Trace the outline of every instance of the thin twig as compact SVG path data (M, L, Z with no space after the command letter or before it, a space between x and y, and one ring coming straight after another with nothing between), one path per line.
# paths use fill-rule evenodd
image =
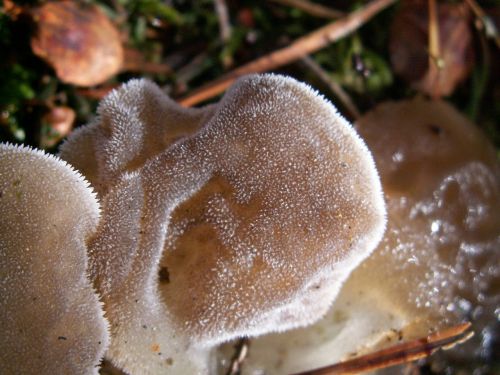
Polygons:
M300 38L285 48L278 50L248 63L224 75L218 79L202 87L186 97L179 100L179 103L185 106L191 106L211 98L221 93L226 89L239 77L246 74L262 72L272 70L297 60L304 56L312 53L342 38L356 30L378 13L390 5L396 2L396 0L374 0L366 6L351 13L345 17L331 23L311 33Z
M433 91L432 95L435 99L439 97L439 77L444 66L444 61L441 55L440 41L440 37L438 13L438 7L435 0L428 0L428 13L429 17L428 36L429 62L429 66L431 69L436 68L436 74L433 81Z
M494 22L474 0L464 0L471 9L479 22L481 27L484 31L487 37L493 39L496 45L496 46L500 48L500 34L497 29Z
M225 0L214 0L215 13L216 13L218 19L219 25L220 34L222 42L225 43L230 39L231 35L231 26L229 20L229 15L227 6Z
M108 85L95 88L79 88L75 91L79 94L78 95L91 99L99 100L101 99L114 89L118 87L118 84L110 84Z
M464 342L473 336L473 332L470 330L471 324L467 322L419 339L404 343L398 344L388 348L353 359L330 366L318 369L302 372L294 375L337 375L356 374L362 372L371 371L396 365L406 363L419 359L427 357L440 349L449 349L454 346Z
M345 15L345 13L325 6L321 4L319 4L306 0L269 0L274 2L299 9L313 16L324 18L331 18L335 19L341 17Z
M242 365L248 354L249 346L250 342L248 338L241 338L235 346L235 352L232 358L231 363L227 372L227 375L236 375L240 374Z
M354 120L358 119L361 115L360 112L353 102L349 96L341 86L341 85L334 81L322 67L313 59L309 56L304 56L302 60L310 69L323 83L327 85L337 98L338 98Z
M147 61L144 57L140 51L130 48L125 48L125 56L124 63L121 69L122 71L147 73L154 74L171 74L172 70L170 66L166 64L162 63L158 63Z
M429 48L429 54L430 64L435 64L438 69L441 69L442 67L440 63L442 61L440 43L440 36L438 15L438 11L437 7L436 0L428 0L429 26L428 40Z
M229 41L230 41L232 29L231 27L228 9L225 0L213 0L214 2L215 12L217 16L219 24L220 35L221 41L223 45L227 46ZM222 55L222 63L225 69L228 69L233 66L234 63L232 54L226 50Z
M203 61L209 57L207 51L202 51L191 59L187 64L179 68L176 72L176 79L177 83L185 83L189 81L195 77L202 72L205 68Z

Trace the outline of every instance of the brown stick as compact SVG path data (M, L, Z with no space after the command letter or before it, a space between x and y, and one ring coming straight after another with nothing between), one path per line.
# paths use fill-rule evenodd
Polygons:
M150 62L145 59L141 52L135 49L129 48L125 48L125 56L124 63L121 70L131 72L139 72L157 74L172 74L172 68L166 64Z
M351 13L345 17L331 23L313 32L298 39L289 46L271 53L246 64L232 71L207 85L202 87L186 97L179 100L179 103L185 106L192 106L215 96L221 93L226 89L239 77L246 74L262 72L272 70L301 58L324 47L333 42L337 41L357 29L369 20L375 15L390 5L396 2L396 0L375 0L364 7Z
M354 374L388 367L409 362L429 356L439 349L447 349L455 345L463 342L472 337L473 332L469 330L471 324L467 322L441 331L423 338L400 344L350 360L329 366L296 374L294 375L339 375Z
M475 16L478 23L476 23L476 28L479 22L480 27L485 33L487 37L493 39L496 45L496 46L500 48L500 36L494 22L484 11L475 0L464 0L473 12Z
M118 84L111 84L109 85L96 88L81 88L77 89L77 94L90 99L100 100L101 99L114 89L118 87Z
M439 23L438 6L435 0L428 0L428 16L429 20L428 31L428 43L429 65L432 71L435 69L436 73L432 81L432 92L431 96L436 99L440 97L439 88L439 79L445 64L441 54L440 41L440 34Z
M318 3L314 3L307 0L269 0L277 3L293 7L301 10L311 15L318 17L327 18L331 18L335 19L344 16L344 13L340 11L327 7Z
M440 35L438 15L438 10L436 0L428 0L429 26L428 47L429 45L429 64L436 64L439 70L440 67L438 61L442 60L441 56L440 39Z
M219 24L219 29L222 42L225 43L230 40L231 34L231 26L229 20L229 14L225 0L214 0L215 12L217 16Z
M229 375L237 375L241 373L241 368L243 363L247 357L249 348L250 342L248 338L241 338L235 346L235 353L232 359L228 370L226 374Z
M357 120L361 115L361 113L342 86L333 80L323 68L314 60L310 56L306 56L301 59L305 64L323 83L327 85L334 94L340 101L344 106L354 120Z

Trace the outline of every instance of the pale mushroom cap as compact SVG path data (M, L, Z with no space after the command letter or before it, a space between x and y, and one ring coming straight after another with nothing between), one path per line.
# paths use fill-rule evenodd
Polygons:
M377 283L382 300L396 302L400 310L399 317L407 321L402 330L409 337L418 335L423 330L437 329L465 320L472 321L476 333L475 338L459 348L460 357L472 361L474 355L487 348L489 340L498 340L498 312L494 312L500 305L500 190L500 164L493 147L476 126L445 101L429 101L422 98L412 100L381 105L359 122L358 129L373 152L380 171L388 206L389 218L388 229L379 247L353 276L352 284ZM375 127L386 129L386 134L392 134L392 144L388 135L381 136ZM389 271L391 276L383 278L377 276ZM398 279L399 287L395 288Z
M381 104L358 121L357 128L372 151L381 175L388 209L388 225L384 238L374 252L351 274L325 318L312 326L278 335L272 334L252 341L249 358L244 373L250 374L265 369L267 374L282 374L324 366L398 342L424 336L430 331L454 324L463 319L473 320L477 338L482 332L494 338L495 310L500 304L499 278L500 266L498 251L500 244L500 167L493 148L476 127L445 102L419 99ZM461 352L460 356L470 358L480 345L479 340Z
M450 105L442 101L429 101L417 98L409 101L386 103L365 116L356 126L373 151L380 171L389 210L389 228L379 248L367 262L366 271L358 271L369 279L377 273L375 264L386 269L391 266L387 262L377 261L377 257L390 258L396 271L391 272L391 277L380 281L390 293L392 298L397 294L408 299L410 306L429 309L441 316L454 307L450 304L459 296L477 300L479 294L491 295L499 303L500 299L488 286L494 281L494 272L500 272L499 258L495 250L500 244L500 166L492 146L476 127ZM394 288L391 279L407 280ZM470 274L468 269L474 269L485 276ZM489 269L490 264L497 270Z
M138 191L131 190L129 200L125 199L127 194L118 187L116 197L107 196L103 203L103 210L112 219L103 231L107 237L98 247L103 248L109 243L110 250L99 258L95 254L90 258L92 279L100 278L100 290L118 294L115 303L123 303L123 308L107 309L107 315L112 324L112 335L115 339L107 355L117 365L132 373L149 373L169 371L180 373L206 373L210 367L209 350L191 348L187 339L173 330L168 313L156 294L145 291L150 285L146 286L141 278L146 274L157 274L155 262L142 265L147 268L136 275L130 269L130 265L141 260L128 255L128 251L134 253L140 236L141 199L136 199L142 188L136 184ZM86 176L101 198L105 197L121 180L138 171L148 159L153 159L175 142L193 133L201 127L205 118L212 114L211 105L200 109L186 109L179 106L162 92L158 86L146 80L133 80L108 95L100 104L97 117L90 125L77 129L62 146L60 156ZM127 284L122 288L129 296L121 301L122 296L116 288L130 274L133 283L139 283L139 291L133 291ZM148 254L143 260L149 261L154 252L145 250ZM160 339L155 338L155 331L160 332ZM143 315L144 319L138 322L137 318ZM166 180L160 174L159 181ZM125 209L122 204L129 204ZM135 317L131 321L129 315Z
M89 125L76 129L61 147L60 156L83 174L96 190L100 197L118 182L123 174L135 171L144 165L147 160L151 159L177 141L192 134L200 128L212 114L214 107L209 105L201 109L191 108L187 109L180 106L162 92L158 86L148 80L132 80L105 97L99 105L97 118Z
M99 190L103 199L103 222L90 244L93 276L103 297L111 324L113 340L108 357L129 372L158 373L168 368L173 372L185 372L189 363L200 371L208 370L193 352L242 335L255 335L309 324L324 314L347 276L374 248L382 236L385 225L385 211L379 179L370 153L352 128L331 105L305 85L286 77L265 75L247 77L238 81L217 105L198 110L181 108L163 95L159 89L144 81L134 81L116 91L100 105L100 116L85 134L94 139ZM69 140L62 152L63 156L71 161L75 140Z
M0 144L0 289L0 330L2 337L0 348L0 374L97 374L97 366L108 344L107 324L103 316L102 306L87 277L87 258L85 241L96 228L99 216L99 206L95 196L82 176L60 159L28 147Z

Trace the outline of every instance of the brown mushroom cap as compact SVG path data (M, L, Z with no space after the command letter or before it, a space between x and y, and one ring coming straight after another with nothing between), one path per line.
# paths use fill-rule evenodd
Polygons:
M245 366L245 374L265 369L269 374L304 370L323 366L388 345L426 335L430 331L456 323L462 319L473 320L477 337L485 326L485 333L492 337L500 300L499 285L500 265L498 253L500 242L500 167L493 148L476 127L449 105L441 101L429 101L418 98L408 101L383 103L359 120L356 127L372 151L382 179L388 210L388 226L384 237L376 250L348 278L329 313L319 322L309 327L284 333L265 336L252 341L249 359ZM480 344L479 340L460 353L469 359Z
M331 106L304 85L280 77L256 76L239 82L222 101L207 126L192 143L192 148L203 155L191 163L205 166L209 171L202 186L176 207L169 222L160 268L168 271L169 281L160 284L160 290L171 311L190 334L212 343L219 343L243 335L255 335L308 324L317 319L326 311L346 276L372 248L383 230L383 202L380 198L378 180L369 154L352 129Z
M331 105L305 85L285 77L265 75L242 78L217 105L199 110L183 109L167 98L153 85L144 81L134 81L116 91L101 104L100 116L94 124L79 133L94 144L97 161L93 167L103 201L103 222L90 244L93 277L103 297L111 324L113 340L108 356L128 372L155 373L166 370L183 372L204 365L193 351L207 354L202 349L241 335L255 335L309 324L324 314L346 277L377 244L384 230L384 204L377 174L370 153L352 128ZM77 140L69 140L61 154L71 160Z
M0 355L0 374L97 374L97 366L108 344L107 324L103 316L102 307L87 276L87 258L85 241L96 228L99 216L99 207L95 196L82 176L60 159L26 147L0 144L0 289L0 329L2 336Z

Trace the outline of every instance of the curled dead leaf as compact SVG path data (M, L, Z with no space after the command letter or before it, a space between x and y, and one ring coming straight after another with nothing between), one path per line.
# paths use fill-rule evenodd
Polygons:
M60 2L48 2L32 11L32 17L38 29L30 42L33 52L53 67L57 75L62 81L80 86L92 86L102 83L118 72L123 62L123 49L118 30L97 6L88 6L72 1L64 1Z
M429 18L427 1L419 0L417 1L403 1L400 9L395 17L391 28L390 47L391 62L395 72L409 82L417 90L435 98L450 95L458 84L468 77L473 61L472 37L469 25L469 13L463 4L437 4L437 18L439 38L439 56L430 56L429 39Z

